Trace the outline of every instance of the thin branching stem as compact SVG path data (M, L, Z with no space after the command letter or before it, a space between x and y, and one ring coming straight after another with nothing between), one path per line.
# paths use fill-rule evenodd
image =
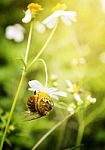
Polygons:
M68 115L64 118L64 119L59 122L52 128L43 136L42 137L34 146L32 149L33 150L35 150L47 137L57 128L64 123L67 119L73 115L73 113L72 113Z
M6 136L10 122L15 108L17 100L18 100L18 96L21 89L25 74L25 70L23 70L22 73L18 87L15 95L11 109L9 115L6 125L3 135L1 141L0 150L2 150L3 146ZM24 59L26 65L27 63L28 53L29 51L31 39L32 33L32 23L31 21L29 36L28 35L28 40L26 50L26 51Z
M45 59L38 59L38 61L42 62L43 66L44 66L45 74L45 87L47 87L48 81L48 71L46 63L44 60Z
M30 27L29 35L27 44L25 56L24 61L26 66L27 66L27 62L28 56L30 45L32 34L33 22L32 20Z
M27 70L29 70L32 66L34 64L44 51L47 46L52 38L54 34L57 27L57 24L53 29L50 35L45 43L39 52L35 57L32 62L28 65Z

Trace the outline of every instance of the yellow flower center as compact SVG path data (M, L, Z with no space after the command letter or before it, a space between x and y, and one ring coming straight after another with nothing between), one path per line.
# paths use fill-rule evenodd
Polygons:
M66 4L63 4L57 3L57 5L51 10L55 12L57 10L65 10L67 8Z
M32 3L28 4L27 8L32 12L36 12L42 10L42 6L36 3Z
M73 86L74 93L78 93L79 92L79 88L75 83Z
M42 91L41 91L38 93L40 98L50 97L48 94Z

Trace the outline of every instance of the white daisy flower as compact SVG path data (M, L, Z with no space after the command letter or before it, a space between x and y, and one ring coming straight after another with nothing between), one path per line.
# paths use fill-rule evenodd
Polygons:
M73 84L70 80L66 80L67 85L68 87L67 91L74 94L75 93L79 93L81 90L77 84Z
M68 87L67 91L73 94L74 99L78 102L77 103L81 104L82 102L83 104L83 101L80 96L79 91L80 93L80 87L79 89L78 85L74 84L69 80L66 80L67 85Z
M22 20L23 23L27 23L31 21L32 17L31 11L28 9L27 11L26 9L25 16Z
M14 24L16 25L11 25L7 27L6 26L6 30L5 35L7 39L14 40L16 42L20 42L24 39L24 35L25 29L23 28L24 27L19 24Z
M28 8L25 12L25 16L22 20L22 22L27 23L29 23L35 16L36 12L40 11L41 10L42 10L41 4L40 6L38 3L31 3L29 4L28 4L27 8Z
M63 23L69 26L73 23L71 22L75 22L76 20L76 14L78 14L74 11L70 11L58 10L56 11L45 19L43 22L43 24L44 24L50 29L54 28L54 27L56 24L59 18L60 18Z
M90 94L89 96L88 94L87 99L89 102L94 104L95 102L96 104L96 98L92 98Z
M30 82L29 80L29 86L30 86L29 90L35 92L33 91L40 92L44 92L48 94L51 98L58 100L58 97L61 96L66 97L67 95L65 92L57 91L59 89L55 88L51 87L51 88L44 87L39 81L35 80L31 80Z
M35 27L36 31L40 33L44 33L46 29L44 25L41 23L37 22Z

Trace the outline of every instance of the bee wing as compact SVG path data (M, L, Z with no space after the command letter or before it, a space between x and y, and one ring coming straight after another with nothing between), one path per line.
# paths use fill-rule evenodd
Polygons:
M33 113L29 111L26 111L24 115L25 115L25 121L29 121L37 119L41 117L43 117L37 112L33 112Z

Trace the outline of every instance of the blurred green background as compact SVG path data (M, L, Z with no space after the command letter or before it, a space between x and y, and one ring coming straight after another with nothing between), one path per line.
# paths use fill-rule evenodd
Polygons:
M58 83L60 83L60 89L64 90L66 78L80 85L85 89L91 92L93 97L96 97L97 103L88 108L86 116L90 115L91 120L88 122L90 123L85 129L84 135L82 141L84 145L81 149L88 150L105 150L105 105L104 101L105 93L105 13L104 6L101 2L101 0L58 0L60 1L52 0L33 1L27 0L20 1L12 0L2 0L0 3L0 139L1 139L12 103L19 81L21 74L23 65L20 61L24 56L27 40L29 29L29 24L23 24L21 20L24 16L23 10L26 10L27 3L34 2L39 2L44 9L37 17L37 20L41 22L47 16L51 13L51 8L58 2L65 3L68 10L73 10L77 11L77 22L69 27L60 22L58 27L54 36L50 42L42 56L45 60L47 64L48 68L49 78L49 86L51 86L51 76L55 73L58 77ZM63 119L66 114L66 112L54 107L53 111L46 117L41 118L27 123L22 121L20 117L23 112L27 110L26 104L28 96L32 94L28 90L28 80L36 79L44 83L45 79L44 71L42 66L38 61L33 67L27 75L24 81L21 92L19 95L18 101L9 128L4 146L4 150L26 150L31 149L38 140L49 130L58 122ZM76 116L73 116L61 126L52 133L37 149L40 150L63 150L75 146L76 139L78 127L78 120ZM30 51L28 61L30 62L40 49L42 47L51 31L48 28L43 34L38 32L34 26ZM16 41L6 39L5 34L5 30L7 26L11 25L19 23L25 28L25 37L23 41L19 43L14 42Z

